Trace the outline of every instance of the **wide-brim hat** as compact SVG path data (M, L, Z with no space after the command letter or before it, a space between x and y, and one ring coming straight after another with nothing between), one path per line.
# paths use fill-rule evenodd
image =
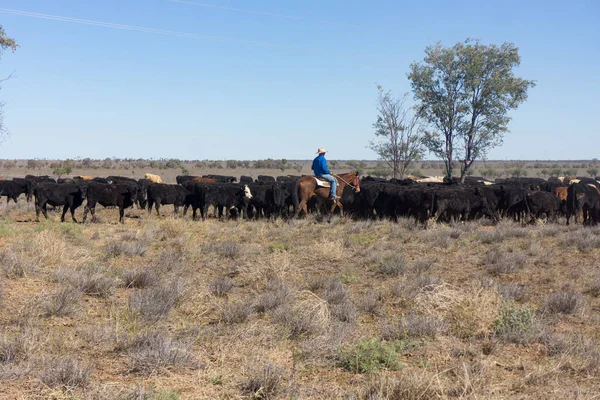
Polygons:
M319 148L318 147L317 154L325 153L328 151L324 148Z

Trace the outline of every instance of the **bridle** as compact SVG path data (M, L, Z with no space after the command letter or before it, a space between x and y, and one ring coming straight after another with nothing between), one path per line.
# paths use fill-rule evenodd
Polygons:
M338 175L334 174L331 174L335 177L339 179L343 182L347 184L349 186L354 190L356 190L356 186L353 185L348 182L342 178ZM357 174L356 179L358 179L358 175Z

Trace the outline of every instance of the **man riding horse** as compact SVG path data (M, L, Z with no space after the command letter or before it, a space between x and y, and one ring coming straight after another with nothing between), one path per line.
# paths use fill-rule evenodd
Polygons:
M317 152L318 156L313 160L312 167L315 176L329 182L331 186L330 187L330 193L329 198L334 200L336 199L337 179L331 175L331 173L327 167L327 160L325 159L325 155L327 151L325 148L318 148Z
M307 201L315 196L319 200L331 203L328 213L330 219L336 207L339 207L341 216L343 216L343 206L340 200L341 195L347 186L351 188L356 192L360 192L360 178L358 172L354 172L336 175L334 176L328 169L325 157L326 149L320 147L317 151L318 155L313 161L312 168L316 176L304 176L297 181L292 195L296 217L302 212L308 217ZM331 184L329 186L323 181L327 181Z

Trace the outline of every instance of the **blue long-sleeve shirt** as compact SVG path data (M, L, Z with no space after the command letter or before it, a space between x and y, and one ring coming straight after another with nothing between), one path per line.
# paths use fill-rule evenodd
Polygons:
M315 175L317 176L321 176L327 174L331 174L331 173L327 167L327 162L324 156L325 155L318 155L313 161L312 166L312 170L313 170Z

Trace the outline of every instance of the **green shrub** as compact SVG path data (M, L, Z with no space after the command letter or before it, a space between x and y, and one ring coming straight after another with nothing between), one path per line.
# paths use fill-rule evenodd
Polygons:
M369 339L361 341L353 346L340 347L338 350L338 366L343 368L347 371L357 373L370 373L375 372L382 368L393 370L399 370L403 367L398 357L398 352L405 348L406 344L400 341L389 343L384 343L377 339Z
M494 332L500 340L519 344L523 344L528 342L535 337L538 330L538 325L536 320L534 311L528 307L519 308L512 304L507 304L501 309L498 317L494 323Z

